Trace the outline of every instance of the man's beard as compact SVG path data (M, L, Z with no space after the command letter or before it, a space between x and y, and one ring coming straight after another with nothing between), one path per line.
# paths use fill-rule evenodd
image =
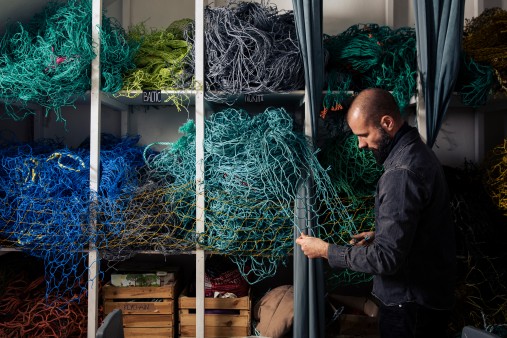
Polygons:
M381 138L377 149L374 149L368 148L373 154L376 161L380 166L384 163L388 156L390 151L390 147L392 140L388 133L384 130L385 129L380 128L381 136Z

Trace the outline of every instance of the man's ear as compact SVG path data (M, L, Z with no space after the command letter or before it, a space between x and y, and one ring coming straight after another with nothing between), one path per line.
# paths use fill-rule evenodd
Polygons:
M382 127L386 132L390 133L393 131L394 127L394 121L392 117L388 115L383 115L380 121L381 128Z

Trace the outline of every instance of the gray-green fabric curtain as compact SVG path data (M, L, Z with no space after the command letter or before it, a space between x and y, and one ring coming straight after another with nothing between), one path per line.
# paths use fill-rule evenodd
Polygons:
M427 142L428 146L433 147L449 104L458 75L460 66L461 49L464 15L464 0L414 0L419 71L426 112L426 122Z
M321 105L324 74L324 57L322 39L322 0L293 0L294 14L299 42L304 64L306 90L310 111L305 116L310 119L311 127L311 137L317 138L317 118ZM324 312L325 306L325 289L322 259L309 259L304 255L299 246L294 244L294 306L293 337L300 338L320 338L325 336L325 316ZM298 225L294 233L294 240L299 236L299 229L308 229L312 235L311 229L315 221L315 217L312 208L313 185L311 178L300 185L299 196L295 206L296 210L296 221Z

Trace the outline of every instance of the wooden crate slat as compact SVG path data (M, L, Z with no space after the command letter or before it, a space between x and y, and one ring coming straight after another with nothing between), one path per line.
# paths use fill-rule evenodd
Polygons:
M219 314L205 314L205 326L214 326L231 327L235 326L248 327L250 324L250 315ZM185 325L196 326L196 318L195 314L184 314L180 313L179 317L179 321L180 325Z
M156 315L135 314L131 315L123 315L123 321L124 327L133 328L142 328L140 327L149 328L157 328L174 327L175 325L174 319L174 315Z
M250 298L247 296L243 297L235 298L205 298L205 309L231 309L238 310L242 309L249 310L250 308ZM196 301L194 297L180 296L179 299L179 309L196 309Z
M229 338L235 336L240 336L244 337L249 335L249 327L221 327L205 326L205 338L212 337L227 337ZM196 326L180 326L180 337L196 337Z
M137 287L133 286L129 287L116 287L108 284L104 286L102 290L103 294L103 298L106 300L113 299L125 299L162 298L175 299L177 296L176 292L177 286L177 282L162 286L157 286Z
M172 328L124 328L124 334L125 338L164 338L173 337L174 333Z
M234 313L205 313L204 317L204 329L205 337L244 337L250 334L251 314L251 300L249 294L248 296L236 298L204 298L205 310L234 310ZM195 337L196 333L196 316L195 311L196 305L196 301L195 297L188 297L185 289L178 299L179 319L179 336L186 338Z
M123 314L150 314L154 315L167 314L173 314L175 311L175 305L173 300L168 300L161 302L132 302L124 301L126 302L116 301L104 301L104 313L107 314L111 312L112 310L117 308L121 309Z
M233 315L240 315L249 316L250 314L250 310L245 310L227 309L230 310L234 310L234 313L228 313L226 314ZM179 314L195 314L195 309L179 309ZM212 314L214 313L210 313L208 314ZM210 310L213 311L215 310Z

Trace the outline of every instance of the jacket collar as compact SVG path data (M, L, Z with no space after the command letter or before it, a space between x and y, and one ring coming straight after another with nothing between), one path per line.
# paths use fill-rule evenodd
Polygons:
M396 158L398 153L407 145L413 142L418 138L420 138L419 132L418 132L417 128L409 126L407 122L405 122L395 135L391 144L389 155L384 163L384 167L389 167Z

